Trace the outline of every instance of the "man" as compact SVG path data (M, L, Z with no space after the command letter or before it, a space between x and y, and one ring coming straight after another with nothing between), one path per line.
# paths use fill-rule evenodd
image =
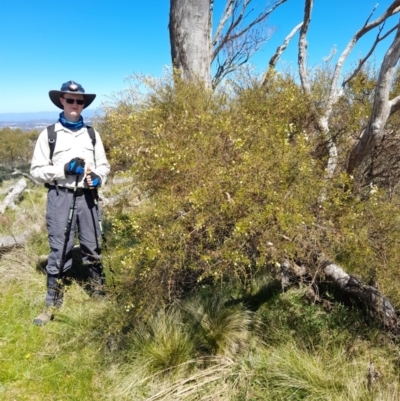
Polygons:
M38 137L31 164L31 175L38 181L44 183L48 190L46 212L46 220L50 249L46 270L47 278L46 310L34 319L33 323L39 326L45 325L52 319L54 308L60 307L63 301L62 276L72 265L72 251L74 244L75 232L78 232L83 264L87 266L93 294L103 295L104 278L101 257L100 237L101 231L96 189L105 182L110 169L99 133L84 124L81 114L83 109L89 106L95 98L96 94L87 94L81 85L73 81L69 81L61 85L61 91L51 90L49 96L52 102L62 110L57 123L43 131ZM49 130L55 132L50 139Z

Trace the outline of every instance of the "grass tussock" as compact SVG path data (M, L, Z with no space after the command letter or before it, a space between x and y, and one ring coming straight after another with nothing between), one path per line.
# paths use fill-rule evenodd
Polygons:
M183 307L187 315L187 317L194 329L194 335L196 336L201 348L206 349L209 353L223 355L231 357L240 352L248 345L251 334L250 332L251 314L243 305L229 305L229 296L227 291L216 291L213 293L209 290L207 291L201 291L195 296L184 302Z
M194 344L191 338L191 333L186 329L182 323L182 319L178 311L172 311L168 312L160 311L145 324L139 324L132 334L131 342L132 346L132 356L136 362L141 366L143 370L151 374L161 372L165 372L185 363L193 357L194 351Z

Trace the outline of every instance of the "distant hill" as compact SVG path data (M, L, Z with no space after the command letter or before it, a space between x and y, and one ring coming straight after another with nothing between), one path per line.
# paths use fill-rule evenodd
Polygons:
M24 122L28 121L49 120L54 120L58 119L60 111L54 110L56 111L33 112L19 113L0 113L0 122ZM88 109L84 110L82 114L84 118L91 118L99 111L94 109Z
M43 130L47 126L56 122L59 116L59 111L55 110L55 111L34 112L20 113L0 113L0 129L7 127L16 129L29 130L35 129L39 130ZM100 110L92 109L88 109L83 111L82 115L86 123L90 123L93 116L100 114Z

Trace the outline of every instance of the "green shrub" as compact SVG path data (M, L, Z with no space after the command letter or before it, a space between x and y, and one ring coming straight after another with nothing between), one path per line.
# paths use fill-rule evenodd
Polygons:
M348 272L369 282L378 282L382 289L393 298L395 305L400 303L397 275L400 217L395 202L374 187L361 188L355 178L347 176L339 165L336 176L326 181L325 170L327 159L324 138L316 134L315 115L311 112L313 99L304 95L292 77L278 74L262 89L245 82L212 93L194 85L174 81L169 77L159 80L147 77L136 77L138 85L130 90L114 107L107 108L101 127L114 170L124 169L122 177L131 178L123 186L128 195L107 215L112 248L111 260L117 271L118 293L124 304L131 305L131 316L148 316L160 306L169 304L199 286L238 280L246 287L259 272L274 278L283 259L300 260L312 274L316 272L315 255L322 252L342 265ZM141 195L141 202L136 202L138 191ZM143 94L136 88L146 87ZM338 132L344 129L338 125Z
M111 217L113 240L124 252L118 269L126 280L123 293L130 293L138 311L152 308L160 302L171 302L186 290L205 282L235 277L244 282L249 280L258 270L273 265L283 255L294 255L294 245L282 238L295 235L301 225L311 225L314 220L311 207L316 202L321 186L321 176L315 162L310 156L310 142L301 124L310 124L306 100L301 101L301 93L293 82L282 80L268 91L244 90L239 95L231 97L226 93L209 93L200 88L179 83L174 86L169 82L154 83L148 90L147 96L129 104L125 102L110 110L105 118L103 131L109 140L112 163L116 166L125 166L147 199L138 207L121 206ZM278 253L272 254L270 245L271 241ZM111 132L118 132L118 137L112 136Z

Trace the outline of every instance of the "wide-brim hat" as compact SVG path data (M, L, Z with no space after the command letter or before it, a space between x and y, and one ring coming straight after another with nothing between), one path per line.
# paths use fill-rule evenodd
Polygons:
M61 90L53 90L49 91L49 96L51 100L58 108L63 109L63 107L60 101L60 96L66 93L73 94L80 94L84 96L85 103L83 108L87 108L94 100L97 94L91 94L85 93L84 88L79 84L73 81L69 81L61 85Z

